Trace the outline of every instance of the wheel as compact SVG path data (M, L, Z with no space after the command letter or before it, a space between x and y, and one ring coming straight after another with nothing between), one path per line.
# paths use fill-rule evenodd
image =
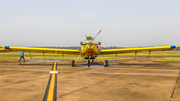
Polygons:
M105 65L103 66L108 67L108 62L109 61L105 60Z
M90 60L88 60L88 67L90 67Z
M72 60L72 67L75 67L75 60Z

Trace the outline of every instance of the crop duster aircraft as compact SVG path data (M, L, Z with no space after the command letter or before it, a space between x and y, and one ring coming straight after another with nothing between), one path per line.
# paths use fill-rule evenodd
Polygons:
M29 53L34 52L43 53L44 56L44 53L61 54L68 54L79 55L76 60L72 60L72 65L73 67L76 66L76 63L78 59L80 56L84 56L85 59L88 59L88 67L90 67L90 61L92 58L92 62L98 56L100 56L102 59L104 63L104 66L107 67L108 65L108 61L106 60L104 61L102 56L101 55L111 54L115 54L130 53L135 53L135 55L140 52L149 52L149 56L152 51L160 51L171 50L178 47L176 46L178 45L172 46L165 46L151 47L147 47L129 48L111 49L104 49L100 50L99 47L101 44L101 42L97 42L93 40L97 37L97 35L103 30L100 30L94 38L92 36L88 36L84 33L86 37L86 40L82 42L79 43L83 46L81 46L81 50L68 49L64 49L46 48L29 47L25 47L7 46L3 46L0 48L0 52L20 51L29 52Z

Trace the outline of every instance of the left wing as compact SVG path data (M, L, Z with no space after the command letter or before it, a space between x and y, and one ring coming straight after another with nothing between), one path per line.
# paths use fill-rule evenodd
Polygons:
M165 46L151 47L144 47L132 48L128 48L114 49L104 49L100 51L98 52L103 55L108 54L115 54L130 53L135 53L144 52L159 51L171 50L176 48L179 46L175 45L177 46Z
M9 52L9 50L2 48L0 48L0 52Z
M78 55L82 52L78 50L68 49L63 49L49 48L44 48L30 47L23 47L9 46L2 46L2 51L19 51L30 52L45 53L60 54L71 54Z

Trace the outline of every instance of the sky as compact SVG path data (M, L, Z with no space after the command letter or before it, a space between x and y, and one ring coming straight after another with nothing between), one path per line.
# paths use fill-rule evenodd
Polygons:
M124 47L152 46L180 45L180 0L50 0L0 0L0 45L2 46L6 45L17 46L80 46L80 42L85 40L85 36L82 30L88 35L91 35L93 38L102 28L102 32L97 36L95 40L101 42L103 47L113 46Z

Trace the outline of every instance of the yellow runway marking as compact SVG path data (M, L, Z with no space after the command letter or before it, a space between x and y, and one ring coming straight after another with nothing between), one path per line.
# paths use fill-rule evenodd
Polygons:
M53 101L53 97L54 89L55 78L55 74L52 74L52 76L49 90L47 101Z
M54 62L54 66L53 71L56 71L56 62Z
M57 90L56 84L57 80L56 77L57 79L57 74L55 73L51 73L53 74L50 74L49 82L47 88L46 87L46 92L44 98L44 100L42 101L56 101L56 88ZM57 68L56 63L55 61L52 69L52 71L57 71Z
M54 90L55 78L55 74L53 72L51 79L51 81L48 95L47 101L53 101L53 96ZM56 71L56 61L54 64L53 71Z

